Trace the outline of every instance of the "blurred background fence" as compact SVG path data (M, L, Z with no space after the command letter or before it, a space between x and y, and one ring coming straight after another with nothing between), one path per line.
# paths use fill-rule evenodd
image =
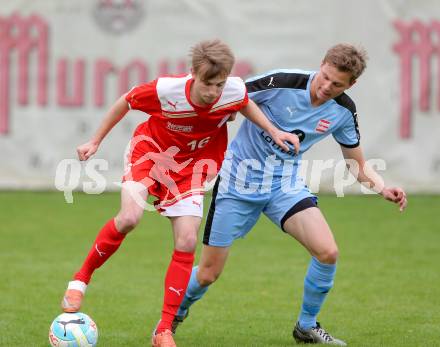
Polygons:
M381 171L387 182L398 184L413 192L440 192L440 7L437 0L408 1L400 0L353 1L349 0L281 0L275 1L145 0L77 0L12 1L0 0L0 189L54 189L56 168L62 160L76 158L75 147L89 139L113 101L133 85L153 79L162 74L188 72L188 48L201 39L220 38L230 44L237 58L234 74L244 78L276 68L298 68L316 71L327 48L338 42L347 42L364 46L371 57L366 72L348 93L357 104L362 145L368 158L383 159L386 167ZM142 113L132 112L111 132L94 158L106 159L107 163L95 168L106 180L105 190L115 190L122 174L123 152L136 125L146 118ZM337 144L330 138L312 150L306 159L341 158ZM333 191L334 179L331 170L325 170L319 186L319 191ZM85 182L94 183L92 178L82 165L78 188ZM230 135L235 135L238 123L230 124Z

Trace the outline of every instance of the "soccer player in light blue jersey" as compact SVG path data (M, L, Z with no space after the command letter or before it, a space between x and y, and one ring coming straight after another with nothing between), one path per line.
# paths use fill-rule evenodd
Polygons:
M301 143L299 153L282 150L267 133L246 119L230 146L213 193L213 198L206 224L201 258L198 267L194 267L186 293L173 324L173 332L187 315L189 307L203 296L209 287L221 274L229 252L229 248L235 239L245 236L263 213L277 226L295 239L307 249L312 258L305 277L303 301L300 314L293 331L293 336L297 342L330 344L345 346L345 342L333 337L321 327L317 320L317 316L326 297L333 285L338 255L338 248L331 230L317 205L317 199L297 175L299 162L303 153L316 143L331 134L341 148L345 160L358 170L356 177L358 181L371 187L384 198L399 205L401 212L405 209L407 202L405 192L400 188L385 187L380 176L372 169L368 170L361 147L355 104L345 92L355 83L366 67L366 51L347 44L338 44L328 50L317 73L299 70L277 70L248 80L246 84L250 98L254 100L275 126L282 130L297 134Z

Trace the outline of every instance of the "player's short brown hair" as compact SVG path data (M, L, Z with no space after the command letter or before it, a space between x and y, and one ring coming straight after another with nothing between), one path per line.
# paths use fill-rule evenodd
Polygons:
M356 47L350 44L340 43L330 48L327 52L323 60L323 63L328 63L336 67L339 71L351 73L352 77L351 81L355 80L362 74L366 67L366 63L368 56L366 50L362 47Z
M234 55L228 45L217 39L212 40L201 41L191 48L192 69L194 73L201 77L204 82L218 76L226 77L230 74L235 61Z

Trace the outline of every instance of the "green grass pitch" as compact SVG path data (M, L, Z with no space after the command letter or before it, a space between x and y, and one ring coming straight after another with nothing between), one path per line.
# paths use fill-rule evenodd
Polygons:
M409 208L401 215L397 207L375 196L351 196L343 198L320 196L320 205L339 243L340 256L335 285L324 306L319 319L329 332L347 341L350 346L440 346L440 196L409 196ZM65 203L62 193L0 192L0 347L48 346L47 334L50 323L60 313L59 304L67 282L86 255L99 228L118 211L120 195L111 193L96 196L74 193L74 204ZM303 279L309 259L307 253L292 239L280 232L264 216L246 239L235 242L223 275L202 300L191 309L190 317L179 329L175 339L178 346L295 346L291 333L301 303ZM148 346L151 331L158 320L162 302L163 278L172 250L172 241L169 222L155 213L147 212L138 228L130 235L112 259L96 272L82 309L96 321L100 334L98 347Z

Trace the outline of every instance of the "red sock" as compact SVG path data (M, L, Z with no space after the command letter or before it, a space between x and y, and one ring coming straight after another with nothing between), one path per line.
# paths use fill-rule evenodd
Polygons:
M88 284L94 271L102 265L119 247L126 235L117 231L114 219L113 219L106 223L99 233L88 255L81 268L74 276L74 280L79 280Z
M162 332L167 329L171 330L172 322L183 299L189 282L194 261L194 253L191 253L174 250L172 257L165 279L165 288L164 301L161 320L156 331L158 333Z

